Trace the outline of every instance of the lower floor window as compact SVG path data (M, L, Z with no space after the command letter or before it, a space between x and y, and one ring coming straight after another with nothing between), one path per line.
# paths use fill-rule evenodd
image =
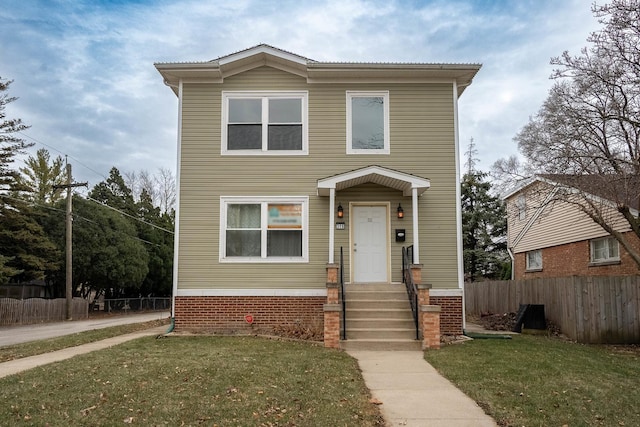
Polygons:
M620 261L619 252L619 243L614 237L607 237L590 241L591 262L598 263L603 262Z
M281 197L250 198L246 197L222 197L221 202L221 260L253 262L258 261L291 262L303 262L307 260L307 198Z
M526 252L526 270L541 270L543 266L542 261L542 254L541 250L536 250L532 251Z

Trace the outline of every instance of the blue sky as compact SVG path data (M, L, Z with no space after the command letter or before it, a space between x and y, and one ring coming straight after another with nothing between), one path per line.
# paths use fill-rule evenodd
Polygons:
M496 159L518 152L513 137L539 109L551 84L549 59L566 51L578 55L589 33L600 28L590 11L591 0L469 0L413 1L317 0L311 1L221 0L159 1L5 0L0 11L0 77L14 80L9 94L20 99L7 107L8 117L20 118L32 128L25 132L27 142L38 142L34 148L48 148L55 156L61 152L72 156L75 177L93 185L104 179L113 165L123 172L146 170L154 172L160 167L175 169L176 150L177 99L154 68L153 62L207 61L263 42L319 61L483 63L483 67L459 101L461 153L465 151L472 136L478 151L479 167L487 171Z

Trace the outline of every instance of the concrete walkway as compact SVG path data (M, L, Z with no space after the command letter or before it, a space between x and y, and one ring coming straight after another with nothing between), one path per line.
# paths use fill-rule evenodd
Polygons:
M443 377L428 363L424 360L422 351L347 351L348 354L357 359L366 384L371 391L372 397L382 402L381 411L389 426L404 426L493 427L497 426L496 422L484 412L476 403Z
M169 325L163 325L163 326L114 337L57 351L0 363L0 378L15 374L29 369L70 358L80 354L83 354L117 345L131 340L146 336L160 335L165 333L168 329Z

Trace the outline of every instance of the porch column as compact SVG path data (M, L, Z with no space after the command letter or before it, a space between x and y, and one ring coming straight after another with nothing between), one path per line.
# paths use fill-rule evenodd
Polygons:
M335 188L330 188L330 193L329 200L330 204L329 211L330 211L329 218L329 251L328 264L334 264L334 244L335 235L334 224L335 202Z
M413 237L413 258L412 263L416 264L420 264L419 251L419 240L418 217L418 192L417 188L412 188L412 215Z

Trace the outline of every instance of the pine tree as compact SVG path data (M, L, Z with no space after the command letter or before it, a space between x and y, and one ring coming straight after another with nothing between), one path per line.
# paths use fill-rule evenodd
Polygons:
M491 183L487 181L488 173L475 170L475 153L473 141L472 139L467 153L468 159L467 164L468 170L463 177L461 188L463 250L465 275L467 280L474 281L480 278L497 279L508 279L509 275L506 248L506 212L504 204L500 198L491 194Z
M7 119L5 110L5 106L18 98L8 96L7 92L12 81L0 79L0 242L0 283L5 283L11 281L18 281L22 282L37 279L43 279L46 270L55 268L55 262L58 254L55 247L36 220L33 209L30 205L20 198L20 191L25 189L20 186L18 178L19 173L11 167L17 155L22 153L33 144L28 144L15 134L29 128L19 119Z

